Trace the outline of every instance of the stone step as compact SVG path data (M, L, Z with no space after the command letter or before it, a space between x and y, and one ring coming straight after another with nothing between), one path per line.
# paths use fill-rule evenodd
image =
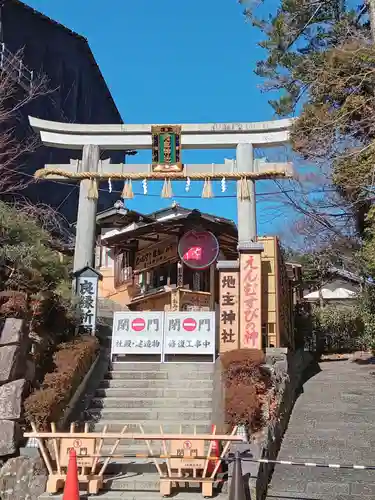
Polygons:
M146 444L144 440L129 440L122 440L116 449L115 454L126 455L130 453L129 450L131 450L131 453L148 453L148 449ZM105 439L101 452L103 454L108 454L113 444L115 443L116 439ZM149 442L152 448L153 449L158 447L158 454L160 450L162 445L162 440L151 440Z
M134 421L159 420L161 424L167 421L178 422L186 420L210 422L212 412L207 409L194 409L194 411L184 411L172 410L168 408L147 409L143 410L118 408L89 408L86 412L87 416L86 420L91 420L90 417L97 422L100 417L106 420L117 420L123 422L124 426L128 421Z
M130 492L125 490L107 490L100 493L100 500L159 500L162 498L159 491L144 491L138 490ZM178 488L174 487L172 490L172 495L178 500L202 500L202 494L199 486L192 484L189 489L183 488ZM63 500L63 494L52 495L45 493L38 498L41 500ZM80 492L80 500L89 500L93 498L92 496L88 496L84 490ZM215 496L215 498L227 498L227 494L219 494L219 496Z
M158 473L155 465L155 461L151 458L127 457L117 457L109 462L105 470L105 475L120 476L127 474L132 474L133 476L140 477L145 474L150 474L154 475L158 478ZM166 463L161 458L158 462L162 470L166 469ZM98 471L100 468L101 463L102 465L104 459L99 459L99 464Z
M157 389L161 388L163 389L168 388L169 390L176 389L212 389L213 381L211 380L200 380L199 383L194 380L186 380L185 378L179 379L122 379L115 378L117 379L105 379L99 382L100 388L114 388L145 389L149 389L153 388Z
M140 432L139 424L141 424L145 432L150 433L160 433L160 426L162 426L164 432L168 434L175 433L180 433L180 431L185 434L190 433L204 434L212 432L210 423L204 423L201 421L194 421L190 420L178 422L165 422L157 420L151 421L153 420L118 422L118 420L108 420L102 419L97 422L92 422L90 426L92 431L101 432L107 424L107 432L121 432L125 424L128 426L126 432L133 432L135 433Z
M146 492L158 492L160 499L160 482L158 474L149 474L145 473L140 476L133 476L135 475L130 473L123 475L115 478L115 479L107 477L104 484L104 490L109 490L112 492L122 491L135 492L139 491ZM180 488L177 489L189 490L190 494L201 494L201 488L199 483L180 483Z
M188 388L184 389L178 388L145 388L147 389L140 388L118 387L112 387L110 388L99 388L96 392L96 397L100 398L107 397L113 397L154 398L176 398L180 397L181 399L210 398L212 397L212 388L204 389L206 388Z
M112 478L107 477L104 484L104 490L119 491L126 491L130 492L137 491L151 491L160 492L160 483L159 476L157 473L156 467L154 465L155 473L143 474L138 476L133 473L127 473L115 478L111 477Z
M180 377L186 380L195 380L198 385L200 380L212 380L213 376L213 373L197 372L194 371L190 372L184 372L183 375L180 373L176 373L165 371L151 371L145 370L141 371L117 370L115 371L109 371L106 379L121 379L126 380L128 379L153 380L157 379L162 380L167 380L172 379L176 380L176 378Z
M160 478L154 463L144 464L153 467L154 473L151 468L149 472L140 472L139 469L127 469L122 472L119 472L114 476L106 470L104 477L104 487L100 494L100 498L110 498L111 500L129 498L138 498L143 499L154 498L160 500ZM199 495L200 500L202 499L201 488L200 483L186 482L181 482L177 485L173 484L172 496L178 496L178 498L191 500L195 499L195 495ZM41 500L54 499L62 499L62 494L51 495L46 492L39 497ZM87 492L83 488L80 492L80 498L86 498ZM158 495L149 497L154 491ZM138 492L142 495L137 496ZM165 464L161 466L166 468ZM131 465L138 465L136 464L128 464Z
M188 362L182 363L140 363L118 362L113 362L111 365L111 371L136 371L175 372L189 372L212 373L214 368L213 363L192 363Z
M105 398L96 397L91 400L90 408L104 408L102 409L117 408L122 409L129 408L143 410L141 409L156 408L185 408L191 410L198 408L212 408L212 402L211 398L198 398L182 399L161 397L159 398L145 398L123 397L103 397Z
M116 447L115 455L122 455L126 458L131 458L135 455L139 454L143 457L138 458L146 458L142 455L149 454L149 451L145 440L124 440ZM153 440L149 441L153 454L164 454L164 449L163 445L162 440ZM114 444L116 440L114 439L106 439L102 447L101 452L102 455L109 455ZM208 450L209 443L208 440L205 444L205 448ZM167 450L170 443L166 442Z

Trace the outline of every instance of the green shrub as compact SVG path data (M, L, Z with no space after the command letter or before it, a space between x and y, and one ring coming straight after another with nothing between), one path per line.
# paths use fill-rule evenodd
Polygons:
M358 349L359 338L363 331L363 321L356 308L345 306L327 305L323 308L315 307L312 310L312 327L315 335L317 351L321 353L344 352L349 352Z
M358 314L360 315L363 327L359 340L359 347L364 350L367 349L375 353L375 288L374 284L367 284L359 297L357 308Z
M28 421L35 423L38 429L43 430L48 429L51 422L57 422L64 414L66 407L94 361L99 348L99 344L96 337L88 336L84 336L76 338L70 342L60 344L57 349L53 357L55 365L54 371L45 375L41 388L32 393L24 402L25 415Z

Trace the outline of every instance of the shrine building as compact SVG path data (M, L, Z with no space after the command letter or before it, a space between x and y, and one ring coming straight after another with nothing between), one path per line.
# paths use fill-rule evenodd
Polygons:
M220 331L225 324L237 321L231 308L226 314L223 308L219 319L221 281L216 261L235 261L238 257L238 234L236 224L231 220L182 207L175 203L169 207L147 215L125 208L120 201L114 207L97 214L96 267L104 277L99 284L99 305L100 309L144 311L216 311L218 328L217 344L221 346L232 341L227 329ZM263 245L261 256L261 299L262 347L294 347L293 324L293 305L301 295L300 267L285 263L277 237L259 237L257 241Z

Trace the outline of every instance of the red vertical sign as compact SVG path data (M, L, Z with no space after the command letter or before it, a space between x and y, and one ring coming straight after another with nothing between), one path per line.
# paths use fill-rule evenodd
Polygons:
M240 305L240 344L241 348L249 348L262 349L261 324L261 260L260 253L253 254L247 253L240 253L240 271L241 281L240 292L241 296Z

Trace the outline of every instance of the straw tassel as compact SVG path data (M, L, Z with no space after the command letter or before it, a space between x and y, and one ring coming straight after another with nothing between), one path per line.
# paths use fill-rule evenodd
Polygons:
M129 179L128 184L128 197L129 199L133 199L134 198L134 194L132 186L132 181L133 180Z
M98 198L98 191L97 180L95 179L91 179L90 182L90 186L88 192L87 198L93 200L97 200Z
M123 189L122 191L121 198L126 199L128 198L128 183L127 179L124 183Z
M163 198L170 198L173 196L172 189L171 180L167 178L166 178L162 189L161 196Z
M132 181L130 180L126 180L124 184L123 190L121 196L124 199L130 199L134 198L134 195L132 187Z
M238 199L242 201L245 200L249 200L250 198L250 192L248 182L246 178L241 178L239 182L237 194Z
M205 179L203 188L202 193L202 198L213 198L213 193L211 181L210 179Z

